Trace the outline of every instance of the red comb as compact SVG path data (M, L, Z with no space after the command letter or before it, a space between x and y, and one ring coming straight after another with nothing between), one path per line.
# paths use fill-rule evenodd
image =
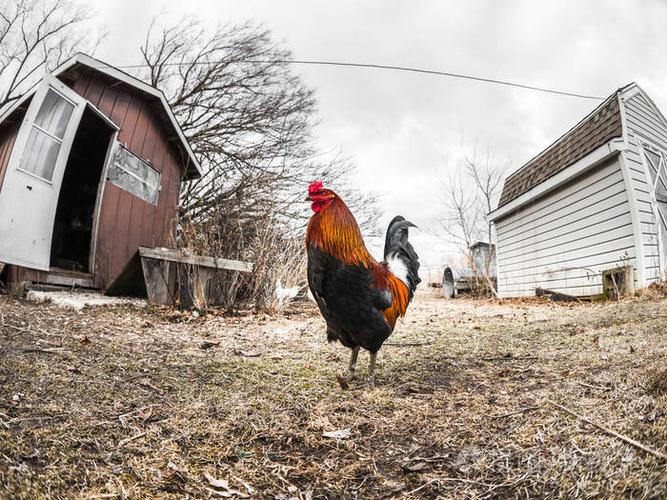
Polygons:
M314 181L309 185L309 189L308 190L311 195L316 193L320 190L322 189L323 185L322 181Z

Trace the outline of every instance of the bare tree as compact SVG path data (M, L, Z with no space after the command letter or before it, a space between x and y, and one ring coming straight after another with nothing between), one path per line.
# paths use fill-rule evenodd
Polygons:
M481 275L488 288L496 296L496 291L490 276L491 262L495 255L492 226L486 215L493 210L498 199L505 171L509 162L493 160L488 150L484 158L479 159L475 151L472 156L464 155L443 186L445 215L440 219L441 226L448 238L460 246L474 274ZM479 240L490 245L482 269L476 269L470 247Z
M372 230L377 226L378 210L373 198L352 188L349 181L355 165L340 155L333 158L318 151L313 138L316 110L315 92L305 86L288 62L291 57L289 51L274 43L268 30L255 24L226 25L209 32L196 20L190 20L171 27L158 28L156 22L151 25L141 50L146 67L140 76L164 91L187 137L201 160L204 172L202 178L186 183L181 198L181 244L210 254L261 262L285 262L286 273L297 268L279 252L292 252L296 248L292 241L300 239L307 220L308 207L304 200L309 182L320 179L331 184L355 211L364 230ZM274 288L269 280L276 277L275 269L267 270L258 265L253 278L259 282L249 283L245 289L265 290ZM266 304L266 297L258 292L255 303ZM297 250L303 252L303 244Z
M479 240L482 233L480 223L482 214L480 210L479 200L475 192L470 189L464 178L464 172L459 164L453 172L449 172L447 180L443 182L442 199L445 210L444 214L440 221L440 226L449 239L465 250L470 248L473 243Z
M464 160L465 168L468 177L473 180L477 193L478 204L480 203L483 211L482 215L486 226L486 241L489 245L489 251L486 256L484 274L488 280L491 262L494 255L493 246L493 239L492 224L487 215L492 211L494 206L497 202L500 194L500 189L504 174L508 166L508 162L495 162L490 158L490 154L487 148L486 157L481 160L477 159L475 153L471 159L466 156Z
M0 0L0 89L0 108L13 101L38 78L42 69L51 70L78 50L92 50L100 40L89 42L91 37L83 27L89 17L78 3L68 0Z
M319 178L344 183L354 169L353 164L339 157L326 161L314 145L312 134L316 105L314 94L291 69L288 63L291 53L273 42L269 30L251 23L220 26L210 34L196 19L158 30L154 20L141 50L146 65L145 76L153 86L161 88L165 92L186 136L195 148L203 163L205 174L201 179L188 183L182 195L182 211L196 218L231 201L235 207L247 202L241 209L248 217L263 213L270 202L272 213L290 217L302 215L303 195L306 182Z

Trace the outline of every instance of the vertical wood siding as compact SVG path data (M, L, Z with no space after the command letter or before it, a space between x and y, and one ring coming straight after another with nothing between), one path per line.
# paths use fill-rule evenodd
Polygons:
M629 148L624 154L631 176L631 187L637 202L639 223L641 228L642 245L646 286L660 278L660 253L658 227L652 203L648 175L643 164L641 148L636 139L667 152L667 127L662 119L642 93L640 92L623 101L626 116L627 140Z
M0 190L1 192L3 182L9 161L22 119L22 113L14 123L2 126L0 129Z
M516 213L496 223L497 236L498 290L501 297L531 296L537 287L579 296L587 296L602 293L601 271L618 266L631 265L636 267L636 260L632 220L626 187L618 159L614 158L549 194L522 208Z
M165 131L149 100L126 85L111 85L104 79L94 74L83 74L73 83L73 89L112 119L120 128L118 140L143 159L148 161L160 174L160 190L157 206L152 205L109 182L105 184L100 215L96 254L96 276L101 287L109 286L140 246L165 246L171 242L177 207L181 173L181 165L174 149L167 139Z

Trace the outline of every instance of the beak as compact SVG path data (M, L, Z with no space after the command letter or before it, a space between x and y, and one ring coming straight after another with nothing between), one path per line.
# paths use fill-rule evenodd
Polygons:
M310 197L311 196L307 196L304 201L307 202L312 201Z

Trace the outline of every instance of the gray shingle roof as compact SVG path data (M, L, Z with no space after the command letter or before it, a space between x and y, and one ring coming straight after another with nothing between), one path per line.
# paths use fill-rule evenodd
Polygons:
M622 125L618 94L620 90L615 92L585 118L542 152L508 177L505 181L499 204L499 207L506 204L555 175L585 156L592 151L614 138L622 136Z

